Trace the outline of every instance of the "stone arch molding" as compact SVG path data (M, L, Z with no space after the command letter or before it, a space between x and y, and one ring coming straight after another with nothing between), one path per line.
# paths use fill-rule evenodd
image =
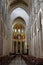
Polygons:
M11 13L14 9L19 8L17 7L24 9L29 15L29 8L27 7L23 4L18 4L16 5L7 11L10 13L11 15Z
M22 24L24 26L24 28L26 27L26 23L25 23L24 19L22 19L21 17L18 17L12 22L12 24L14 26L15 24ZM21 21L17 21L17 20L21 20ZM21 22L22 21L22 22Z
M16 18L20 17L25 21L26 25L25 28L26 26L25 30L25 34L26 38L25 41L27 46L27 32L28 28L27 30L28 26L27 28L29 21L29 16L25 10L23 8L19 7L15 9L11 12L10 17L10 23L12 28L12 23ZM12 33L13 33L11 29L11 36L12 38Z
M10 23L12 28L12 23L17 17L21 17L25 22L26 24L25 29L26 41L27 44L27 33L29 21L29 16L25 10L21 8L17 7L19 8L14 9L11 14L10 17ZM11 31L12 33L12 30Z
M13 11L12 12L10 16L10 19L11 25L12 23L17 17L21 17L23 20L24 18L24 20L26 24L27 25L29 21L29 16L25 10L21 8L17 7L19 8L17 8Z
M29 9L28 2L27 3L23 0L15 0L14 2L14 0L10 2L8 6L8 10L10 14L14 9L15 9L19 7L24 9L27 13L29 13Z

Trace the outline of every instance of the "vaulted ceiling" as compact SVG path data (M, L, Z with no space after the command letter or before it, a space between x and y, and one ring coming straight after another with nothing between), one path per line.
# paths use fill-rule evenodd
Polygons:
M31 8L32 2L32 0L7 0L8 10L10 11L14 10L14 8L20 7L24 9L27 11L28 10L29 10L29 13ZM27 10L26 10L26 9L27 9Z
M8 12L9 14L8 15L11 15L9 17L10 18L10 27L14 19L16 19L17 17L20 17L24 19L25 22L26 22L26 24L29 27L28 24L29 24L29 14L30 14L32 8L32 0L7 0L7 8L8 8ZM14 14L12 15L12 14ZM10 17L11 17L11 18ZM13 18L14 18L14 19ZM12 19L13 19L13 20ZM9 24L8 25L9 25Z

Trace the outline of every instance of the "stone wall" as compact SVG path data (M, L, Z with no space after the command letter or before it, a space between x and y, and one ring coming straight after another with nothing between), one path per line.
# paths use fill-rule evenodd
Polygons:
M1 4L1 0L0 1L0 55L2 55L2 51L3 43L2 35L1 31L3 31L1 29L2 25L1 27L2 17L2 9Z
M9 29L7 25L7 20L6 22L7 16L7 9L6 5L5 0L0 0L0 55L8 55L10 51L9 47L10 47L9 43L10 45L10 40Z
M32 13L33 17L35 18L33 19L33 24L31 25L31 55L36 56L36 57L43 57L43 48L42 47L43 46L43 24L42 21L43 21L43 14L42 11L43 11L43 7L42 7L43 6L43 2L41 1L36 2L36 0L34 0L34 2L36 4L35 7L32 8L32 9L35 8L35 11L33 11L34 12L34 15ZM37 4L36 3L37 3ZM38 7L37 7L38 6Z

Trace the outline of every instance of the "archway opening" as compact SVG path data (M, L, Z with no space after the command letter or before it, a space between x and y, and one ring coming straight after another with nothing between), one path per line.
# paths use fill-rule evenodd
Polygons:
M19 8L19 7L15 9L11 12L10 17L11 22L17 18L18 17L20 17L25 20L26 24L27 24L29 20L29 16L26 11L22 8Z
M11 15L10 15L10 23L11 23L12 29L11 31L12 31L12 36L14 36L14 37L11 38L15 38L16 37L16 39L13 39L13 41L12 41L13 43L11 44L12 52L17 53L18 54L18 52L20 52L20 55L21 53L27 54L27 45L29 44L27 43L27 34L26 33L27 33L27 26L29 21L29 16L27 13L24 9L18 7L18 8L16 8L15 10L11 12ZM18 40L18 45L20 45L20 46L18 46L19 47L19 51L17 51L17 45L16 44L17 44L17 40ZM18 38L22 37L22 35L23 35L23 38L22 39L17 39ZM14 27L18 27L18 29ZM23 40L21 42L19 40ZM20 35L17 35L19 33ZM22 45L19 44L22 43ZM16 34L17 36L15 36ZM14 40L16 40L15 42ZM14 48L16 49L14 50ZM24 49L23 51L22 49ZM19 28L20 25L20 28ZM23 27L21 28L21 27ZM24 28L22 29L22 28ZM25 38L23 39L23 38ZM14 47L14 46L16 46ZM22 46L20 47L20 46ZM14 28L14 29L13 28ZM24 33L24 34L23 34ZM15 51L16 50L16 51Z
M13 38L12 42L13 46L13 50L14 54L25 54L26 52L25 53L26 49L25 51L26 47L25 42L26 41L25 38L26 40L25 35L25 27L26 25L23 19L19 17L15 19L12 25L13 32L12 35L12 40Z

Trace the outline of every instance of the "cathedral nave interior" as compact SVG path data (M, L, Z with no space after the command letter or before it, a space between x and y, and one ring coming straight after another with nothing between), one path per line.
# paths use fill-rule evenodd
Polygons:
M0 0L0 65L43 65L43 0Z

